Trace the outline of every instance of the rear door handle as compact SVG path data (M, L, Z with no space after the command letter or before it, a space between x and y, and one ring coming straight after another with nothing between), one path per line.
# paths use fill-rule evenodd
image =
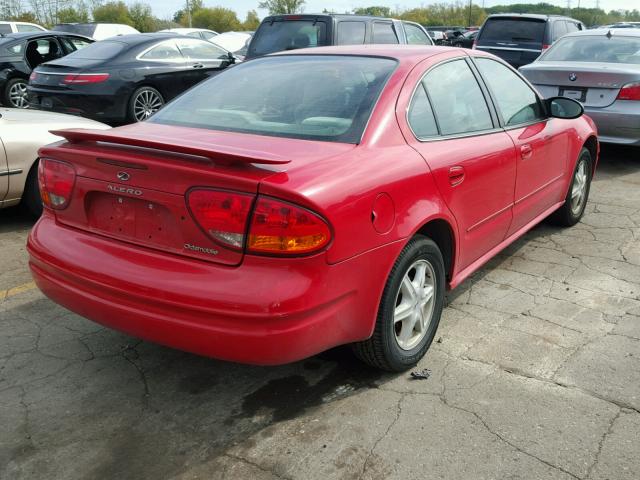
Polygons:
M463 182L465 175L464 168L461 166L454 166L449 169L449 179L451 186L456 186Z
M195 65L194 63L192 67L196 69L200 69L204 68L204 64L200 63L196 63Z
M524 144L526 145L522 145L520 149L521 153L521 157L525 160L530 158L531 157L533 152L532 147L528 144Z

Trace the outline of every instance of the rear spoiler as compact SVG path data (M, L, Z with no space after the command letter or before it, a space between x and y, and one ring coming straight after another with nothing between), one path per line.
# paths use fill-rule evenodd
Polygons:
M275 155L263 152L225 145L201 142L191 140L180 143L179 139L162 137L155 138L151 135L137 136L133 134L123 134L116 131L104 130L76 129L68 129L66 130L51 130L50 133L64 138L71 144L92 143L103 143L115 145L123 145L193 156L204 157L212 162L225 164L240 163L277 165L290 163L291 160Z

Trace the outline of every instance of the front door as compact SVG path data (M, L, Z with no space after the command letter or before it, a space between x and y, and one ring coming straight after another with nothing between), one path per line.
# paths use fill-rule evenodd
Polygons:
M514 233L548 210L564 198L563 185L567 165L567 153L569 146L568 132L561 126L562 120L547 118L539 98L529 85L508 67L493 59L476 57L474 60L496 102L503 126L510 137L516 149L517 165L513 221L508 234Z
M186 60L187 64L187 72L185 72L184 81L188 88L216 74L230 64L230 60L226 51L210 42L198 39L188 38L184 37L176 40L179 48Z
M9 180L9 176L8 165L5 150L1 140L0 141L0 206L5 198L8 192ZM3 120L0 118L0 125Z
M515 149L510 136L498 127L496 118L489 108L486 95L465 58L455 58L430 68L415 88L408 112L408 122L413 134L408 140L410 145L420 153L430 167L440 193L457 222L460 247L457 270L462 270L487 253L504 239L512 219L516 165Z

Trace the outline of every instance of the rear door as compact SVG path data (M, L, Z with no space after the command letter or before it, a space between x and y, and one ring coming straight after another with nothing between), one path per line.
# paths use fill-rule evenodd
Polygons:
M407 122L412 132L407 137L408 143L423 157L429 166L441 195L457 222L460 245L458 265L460 270L467 267L495 247L503 240L511 222L516 168L515 149L510 137L497 124L497 118L488 103L488 94L481 85L467 60L463 58L456 58L435 66L427 71L423 78L409 87L414 89L407 111Z
M547 22L543 19L515 17L490 17L485 22L478 36L476 48L493 54L503 59L516 68L533 62L541 53L543 49L543 43Z
M564 197L563 193L565 173L568 167L569 133L561 120L547 118L541 102L537 95L517 73L501 63L491 58L475 57L474 62L485 81L495 102L502 125L514 144L516 152L517 166L512 224L509 229L508 234L516 232L560 201Z

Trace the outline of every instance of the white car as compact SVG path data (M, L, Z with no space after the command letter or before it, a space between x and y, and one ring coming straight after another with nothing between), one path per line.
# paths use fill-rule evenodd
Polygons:
M109 38L122 35L139 34L140 32L136 29L128 25L123 24L101 23L64 23L55 25L52 29L54 31L60 31L70 33L78 34L83 36L92 38L97 41L103 40Z
M160 30L159 32L175 33L205 40L212 41L210 40L220 34L212 30L195 28L173 28L171 29Z
M61 138L50 133L50 130L74 128L107 129L111 127L95 121L75 116L32 110L27 110L12 108L0 108L0 144L4 148L0 148L0 209L18 204L22 202L33 215L39 216L42 210L37 177L38 151L42 146L61 140Z
M252 33L240 32L227 32L216 35L216 37L210 40L213 43L232 53L237 59L242 60L246 54L249 43L252 37Z
M20 33L33 32L48 31L43 27L33 23L26 22L4 21L0 21L0 34Z

